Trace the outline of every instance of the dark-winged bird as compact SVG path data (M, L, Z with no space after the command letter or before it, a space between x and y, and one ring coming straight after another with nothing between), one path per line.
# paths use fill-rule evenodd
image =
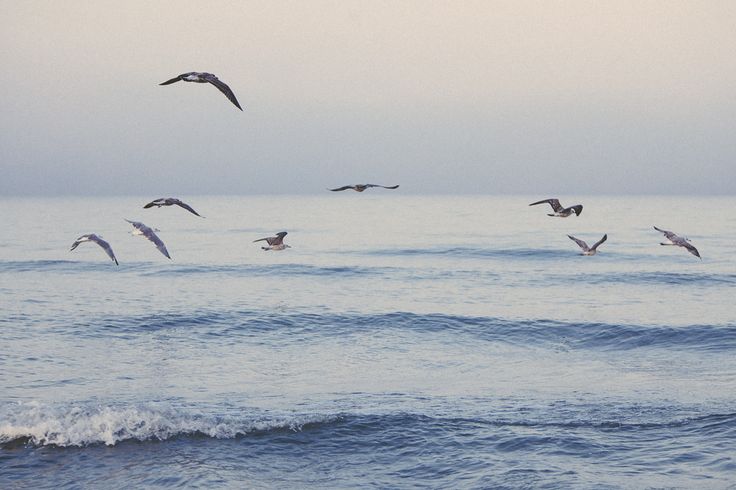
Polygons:
M283 250L286 248L292 248L288 245L283 243L283 238L289 233L283 231L276 234L276 236L257 239L253 243L261 241L266 241L270 247L260 247L264 250Z
M585 241L578 239L570 235L567 235L570 239L577 243L582 250L582 255L591 256L596 254L598 246L605 242L607 239L607 233L602 238L591 247L589 247Z
M689 252L697 257L702 259L697 249L690 243L689 239L679 236L673 232L665 230L660 229L654 225L654 229L664 234L664 235L671 243L660 243L660 245L669 246L679 246L683 247L689 251Z
M106 253L116 265L119 265L117 260L111 247L109 243L96 234L86 234L79 237L72 245L70 251L75 250L78 246L81 243L89 241L98 244Z
M399 185L391 186L387 186L372 184L358 184L354 185L348 185L337 188L331 189L328 190L335 192L336 191L343 191L349 189L351 189L358 192L362 192L369 188L378 187L389 189L395 189L399 187Z
M159 198L149 203L144 206L145 209L150 208L155 206L157 207L177 205L198 216L204 218L204 217L200 215L191 207L187 204L176 198Z
M153 243L162 254L171 260L171 258L169 254L164 243L155 233L153 229L140 222L137 222L125 219L125 221L129 222L134 228L133 235L138 235L143 236Z
M577 215L581 214L583 207L581 204L563 208L558 199L552 198L539 201L529 204L531 206L546 203L550 204L555 214L548 214L548 216L562 217L566 217L570 216L573 212Z
M158 85L168 85L180 81L199 83L209 83L215 86L219 90L238 108L242 111L243 110L237 100L234 94L227 84L218 79L214 74L202 72L187 72Z

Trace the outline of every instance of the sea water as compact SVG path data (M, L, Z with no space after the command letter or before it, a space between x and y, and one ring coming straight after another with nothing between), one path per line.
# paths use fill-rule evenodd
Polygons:
M527 204L549 196L404 196L399 189L309 196L180 196L206 218L199 218L178 207L142 209L154 196L96 198L1 198L0 247L0 488L106 487L339 488L352 487L517 488L728 488L736 477L736 197L559 196L565 205L584 204L583 214L564 219L548 217L549 206ZM124 217L157 228L173 259L167 259L146 239L132 235ZM652 225L688 236L702 254L702 261L681 248L660 246L663 237ZM70 245L80 234L95 232L110 242L121 265L116 266L96 244L84 243L70 253ZM264 252L253 240L284 230L289 250ZM596 256L584 257L567 233L592 243L609 234Z

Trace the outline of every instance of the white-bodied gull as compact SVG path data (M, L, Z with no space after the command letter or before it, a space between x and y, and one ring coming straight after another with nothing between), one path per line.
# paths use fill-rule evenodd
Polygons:
M664 234L664 235L671 243L660 243L660 245L667 246L679 246L683 247L689 251L689 252L702 260L702 259L697 249L690 243L689 239L679 236L673 232L661 229L655 226L654 225L654 229Z
M584 241L570 235L566 235L571 239L582 249L582 255L591 256L596 254L598 246L605 242L607 239L607 233L602 238L591 247L588 247L587 243Z
M199 83L209 83L213 85L225 95L238 109L243 110L229 86L220 80L214 74L203 72L187 72L158 85L168 85L180 81Z
M562 207L558 199L554 198L537 201L528 205L531 206L546 203L550 204L555 214L548 214L548 216L561 217L566 217L570 216L573 212L578 216L582 213L583 206L580 204L568 207Z
M87 241L96 243L101 247L116 265L119 265L117 260L111 247L109 243L96 234L85 234L76 239L76 240L72 245L70 251L72 251L76 249L80 243L87 242Z
M125 219L125 221L129 222L134 228L133 235L138 235L143 236L153 243L162 254L171 260L171 258L169 254L164 243L155 233L153 229L140 222L133 221Z
M288 245L283 243L283 239L287 234L287 232L283 231L276 234L276 236L271 237L267 237L255 240L253 243L261 241L266 241L270 247L260 247L264 250L283 250L287 248L292 248Z
M149 203L144 206L145 209L150 208L155 206L157 207L177 205L190 212L197 216L204 218L204 217L197 213L192 207L180 200L176 198L159 198Z

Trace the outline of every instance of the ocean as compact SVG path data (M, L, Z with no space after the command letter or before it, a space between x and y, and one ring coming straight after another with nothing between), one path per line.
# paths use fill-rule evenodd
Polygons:
M583 214L563 219L547 217L548 207L527 204L550 196L405 196L398 189L307 196L178 196L207 218L201 219L177 207L142 209L144 203L161 196L24 198L1 197L0 259L0 488L581 488L734 488L736 471L736 197L597 196L560 197L564 205L584 203ZM132 236L126 218L157 228L173 260L167 259L145 238ZM654 225L691 238L703 260L678 247L663 247ZM112 245L120 263L117 267L95 243L68 250L77 236L94 231ZM289 250L264 252L253 240L285 230ZM566 234L594 243L606 232L609 238L594 257L583 256Z

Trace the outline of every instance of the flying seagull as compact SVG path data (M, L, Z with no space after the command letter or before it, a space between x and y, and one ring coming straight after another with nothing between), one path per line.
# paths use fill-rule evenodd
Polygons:
M198 216L204 218L204 217L200 215L191 207L187 204L176 198L159 198L145 205L144 208L150 208L154 206L159 207L166 206L177 205Z
M669 243L660 243L660 245L669 246L680 246L686 248L689 252L697 257L702 259L697 249L690 243L689 239L685 238L679 236L673 232L665 230L660 229L654 225L654 229L658 231L663 233L666 238L671 242Z
M597 247L603 243L607 240L607 233L602 238L591 247L589 247L585 241L578 239L570 235L567 235L570 239L577 243L582 250L582 255L591 256L597 254Z
M109 243L96 234L86 234L79 237L72 245L70 251L75 250L78 246L81 243L89 241L96 243L101 247L112 260L116 265L119 265L117 260L111 247Z
M242 111L242 109L231 89L223 82L218 79L214 74L202 72L187 72L158 85L168 85L180 81L200 83L210 83L220 90L234 105Z
M372 184L358 184L354 185L348 185L337 188L331 189L328 190L335 192L338 191L343 191L349 189L351 189L357 192L362 192L369 188L378 187L389 189L395 189L399 187L399 185L391 186L387 186Z
M260 247L264 250L283 250L286 248L292 248L288 245L283 243L283 239L287 234L287 232L283 231L276 234L276 236L263 238L255 240L253 243L261 241L266 241L270 247Z
M125 219L125 221L129 222L134 228L133 235L139 235L143 236L156 245L157 249L165 256L170 259L171 258L167 250L165 245L161 239L156 235L153 229L140 222L133 221Z
M562 207L558 199L553 198L549 199L543 200L529 204L531 206L546 203L550 204L555 214L548 214L548 216L565 217L570 216L573 212L577 215L581 214L583 207L581 204L579 204L565 208Z

